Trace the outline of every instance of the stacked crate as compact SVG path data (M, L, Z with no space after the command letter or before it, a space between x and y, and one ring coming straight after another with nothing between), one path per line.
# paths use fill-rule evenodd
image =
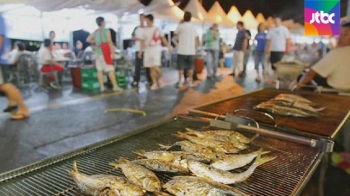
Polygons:
M100 87L97 77L97 69L94 67L82 67L81 70L81 75L82 83L81 87L83 90L90 91L97 91L101 88Z

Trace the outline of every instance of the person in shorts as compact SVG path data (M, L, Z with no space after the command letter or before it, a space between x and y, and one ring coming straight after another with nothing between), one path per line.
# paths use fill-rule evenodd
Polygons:
M289 41L290 35L289 31L286 27L282 25L282 20L280 16L276 15L275 14L274 19L275 27L271 28L268 33L267 36L266 49L265 51L267 55L270 55L270 60L272 68L274 72L274 79L277 79L277 73L275 64L280 61L281 61L283 57L287 47Z
M23 100L20 92L14 85L10 83L6 83L2 71L3 66L7 66L8 64L6 59L5 56L8 51L9 47L9 42L7 38L6 37L6 27L4 19L0 12L0 96L6 96L9 102L8 107L3 111L13 113L12 117L10 118L13 120L20 120L28 118L30 114L29 115L29 110L25 104Z
M177 48L177 55L178 53L177 60L178 58L177 68L179 71L179 80L176 85L178 87L183 87L182 77L184 73L184 69L186 69L188 73L188 77L189 79L188 84L190 87L194 87L193 80L194 59L198 49L199 45L199 35L196 28L191 22L192 14L189 12L185 12L183 22L176 28L175 34L178 36L179 42L173 40L173 42Z
M105 21L103 17L99 17L95 20L99 28L92 34L87 38L87 42L91 44L95 44L97 47L95 53L96 51L96 67L98 71L98 79L100 86L101 93L105 91L104 82L104 72L107 72L110 80L112 83L113 87L113 91L119 91L123 90L119 87L118 87L114 70L114 66L113 59L115 47L112 41L111 34L109 29L105 27L106 25ZM108 45L107 47L102 47L105 46Z
M172 49L163 34L161 28L153 25L154 17L150 14L145 16L147 27L143 29L142 35L138 38L141 40L140 52L138 54L138 58L142 59L142 50L144 53L144 65L147 69L148 66L150 69L152 80L153 83L150 90L155 90L161 87L160 80L162 76L162 72L160 68L161 64L162 43L169 48L169 53L172 54Z

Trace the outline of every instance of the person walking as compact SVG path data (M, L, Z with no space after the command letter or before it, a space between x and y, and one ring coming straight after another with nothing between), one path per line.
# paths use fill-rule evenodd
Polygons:
M25 104L20 92L13 84L5 82L4 77L2 72L2 68L8 64L8 63L5 56L6 54L9 50L9 42L7 38L6 37L6 28L5 21L3 17L0 12L0 96L6 96L8 100L8 107L3 111L5 112L14 113L11 117L12 120L20 120L28 118L30 114L29 115L29 110Z
M117 84L116 77L114 71L114 66L113 59L115 47L112 41L111 36L110 30L104 27L106 26L105 21L103 17L99 17L95 20L99 28L92 34L89 35L86 41L91 44L96 44L97 47L95 53L96 51L97 56L96 57L96 67L98 71L98 79L100 86L101 93L105 91L104 82L104 78L103 76L104 72L107 72L110 80L112 83L113 87L113 91L122 91L122 90Z
M179 42L173 40L173 42L177 48L177 55L178 53L177 60L178 60L177 67L179 71L179 80L176 85L179 88L183 86L182 77L184 73L184 69L186 69L188 74L188 84L190 87L194 87L193 80L194 59L198 49L199 45L199 35L196 28L191 22L192 14L189 12L185 12L184 15L183 21L177 28L174 34L178 36Z
M233 72L229 75L235 76L235 73L238 68L239 77L243 76L240 74L243 72L244 60L244 56L247 51L247 48L249 36L245 28L244 29L244 24L242 21L238 21L236 26L238 30L236 37L235 43L233 47Z
M144 53L140 51L140 40L138 37L142 36L142 32L145 27L145 16L144 14L140 14L139 17L140 22L140 26L136 27L132 33L132 39L135 43L136 52L135 55L135 67L134 80L132 84L133 87L138 87L140 81L141 73L141 67L143 67L143 55L142 56L142 58L138 58L138 54L141 53L142 55ZM148 82L148 87L152 86L152 79L150 73L150 68L145 68L146 72L146 78Z
M282 20L280 16L276 15L275 14L274 19L275 27L271 28L268 33L267 36L266 49L265 51L267 55L270 55L270 58L271 66L274 72L274 80L278 79L277 78L277 73L275 64L280 61L281 61L287 48L290 36L289 30L284 26L282 26Z
M150 90L155 90L163 86L160 81L162 76L162 72L160 67L161 65L161 58L162 48L161 43L168 47L170 55L172 53L172 49L170 45L167 41L163 34L161 29L153 24L154 18L152 14L144 16L148 27L144 29L142 34L139 38L141 41L140 49L140 53L138 53L138 58L142 59L142 54L144 51L144 58L143 60L144 66L150 68L151 75L153 83Z
M261 82L261 80L259 72L259 66L261 63L261 68L262 74L261 72L262 77L264 77L265 71L265 56L266 40L267 34L265 33L266 27L263 22L258 25L258 33L255 37L255 39L257 43L255 50L254 56L255 68L257 74L256 81L257 83Z
M205 46L207 53L207 78L209 79L213 77L216 77L217 69L219 65L219 58L220 42L220 36L217 24L213 24L213 25L205 35L204 42L205 40Z

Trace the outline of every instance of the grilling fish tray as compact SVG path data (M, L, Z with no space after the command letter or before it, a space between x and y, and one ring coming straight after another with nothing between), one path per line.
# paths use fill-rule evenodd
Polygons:
M187 130L199 135L214 132L218 133L222 128L210 126L210 122L183 116L178 116L130 132L77 150L38 162L0 175L0 195L4 196L32 195L84 195L81 188L72 177L72 171L79 172L84 175L117 176L121 179L126 179L124 170L121 161L125 163L129 161L142 162L142 156L145 152L161 150L160 145L170 146L177 142L186 140L182 137ZM195 165L201 165L205 167L203 163L188 160L188 165L191 171L186 174L180 174L176 172L154 172L163 186L162 191L174 194L176 190L174 182L181 184L192 190L198 190L198 195L209 195L199 193L209 187L223 187L231 190L235 190L233 195L298 195L302 190L321 161L323 154L322 150L288 140L273 138L268 135L260 134L237 127L236 133L250 139L245 148L237 154L242 155L258 152L257 157L244 166L226 168L228 172L234 174L242 173L253 167L261 155L270 158L267 162L259 166L245 179L239 180L235 183L229 182L222 186L215 182L207 182L193 176L193 174L198 175ZM117 169L111 163L115 162L119 159L119 168L123 169ZM162 195L149 192L144 191L144 195ZM222 168L219 162L210 166ZM169 151L175 151L177 147L172 147ZM201 184L207 187L197 187ZM110 191L106 189L98 191Z

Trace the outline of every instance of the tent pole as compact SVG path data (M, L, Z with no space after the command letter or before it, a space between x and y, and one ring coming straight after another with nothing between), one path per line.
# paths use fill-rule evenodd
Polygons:
M347 16L349 21L350 19L350 0L348 0L347 6L348 4L347 9Z
M41 24L42 38L43 41L45 38L45 32L43 22L43 12L42 11L40 12Z
M168 39L168 43L171 47L171 42L172 44L171 39L171 31L169 28ZM169 67L172 67L172 54L169 53ZM168 21L168 25L169 27L169 23Z

